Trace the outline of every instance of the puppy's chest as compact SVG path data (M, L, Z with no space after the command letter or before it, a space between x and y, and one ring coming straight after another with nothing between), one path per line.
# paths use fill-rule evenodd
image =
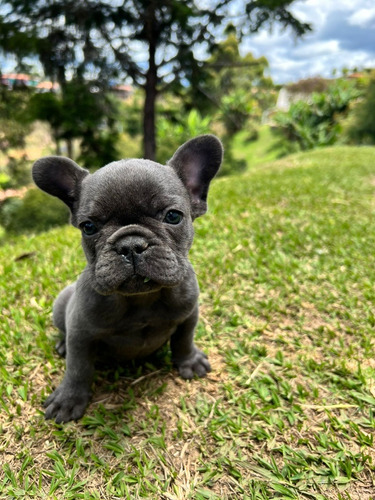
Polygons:
M166 311L161 308L158 310L135 310L137 311L128 310L122 317L118 319L117 323L113 324L113 329L112 336L118 336L139 335L146 336L150 333L166 330L176 327L178 323L176 315L170 315L166 314Z
M140 310L129 310L123 317L118 319L117 323L112 325L112 329L101 339L106 345L112 356L122 359L131 359L148 356L163 345L171 336L174 332L178 323L175 318L168 317L164 312L153 310L142 309Z
M140 304L130 301L118 307L112 317L121 331L125 327L129 330L134 330L134 331L148 327L162 328L163 326L167 326L173 323L179 323L184 314L184 307L175 307L161 300L157 300L147 304Z
M120 359L133 359L148 356L165 344L174 332L177 325L176 321L170 320L166 318L162 319L156 315L143 313L130 314L117 324L110 333L103 339L111 356Z

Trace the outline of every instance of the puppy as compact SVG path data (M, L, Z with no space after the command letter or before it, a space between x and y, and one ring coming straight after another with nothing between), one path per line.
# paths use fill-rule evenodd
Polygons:
M45 402L45 417L59 423L79 419L84 413L90 399L95 357L104 352L120 360L136 359L150 355L169 340L174 364L183 378L204 377L211 369L206 355L195 346L193 339L198 317L198 285L194 271L188 259L188 253L193 241L193 220L207 211L206 199L210 183L221 165L223 151L221 143L214 135L203 135L187 142L178 149L166 166L147 160L132 159L113 162L91 174L71 160L63 157L44 157L33 165L33 180L39 188L61 199L70 208L72 224L81 230L83 247L88 264L77 282L65 288L56 299L53 310L54 325L62 332L63 339L57 346L59 354L66 355L66 372L62 382Z

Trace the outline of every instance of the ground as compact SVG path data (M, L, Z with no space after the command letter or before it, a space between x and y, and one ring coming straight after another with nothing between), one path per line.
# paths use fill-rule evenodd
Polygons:
M342 147L296 155L268 165L262 165L240 176L216 180L209 198L209 214L196 221L196 237L191 256L201 288L201 318L197 333L197 343L209 356L213 370L206 379L183 381L173 369L167 349L146 365L116 366L98 369L93 400L82 420L60 426L44 420L42 402L62 378L64 363L53 350L57 334L51 323L51 306L58 292L78 275L85 264L77 230L65 226L42 234L19 237L0 247L0 278L2 309L0 336L0 471L0 498L103 499L127 498L196 499L374 499L374 439L375 377L374 345L375 149Z

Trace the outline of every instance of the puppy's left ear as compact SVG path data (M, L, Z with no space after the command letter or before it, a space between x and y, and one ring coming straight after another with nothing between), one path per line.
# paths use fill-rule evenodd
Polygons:
M217 172L222 161L223 153L223 148L219 139L213 135L201 135L187 142L180 147L169 161L168 165L172 166L184 184L190 195L192 210L192 217L195 218L204 214L207 210L207 196L210 183Z

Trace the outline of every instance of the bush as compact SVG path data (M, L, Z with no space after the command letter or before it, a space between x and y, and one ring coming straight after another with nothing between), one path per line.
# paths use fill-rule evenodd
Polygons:
M212 129L210 116L202 117L198 111L193 109L186 115L181 114L178 120L173 121L168 118L162 118L158 124L158 138L157 161L163 164L169 160L177 149L180 146L185 142L199 135L203 134L216 133ZM228 175L241 172L246 169L246 161L234 159L232 151L232 136L227 133L224 137L220 137L223 143L225 152L223 164L219 171L219 176Z
M172 156L179 146L188 140L202 134L211 133L210 125L211 123L211 118L207 117L203 118L198 111L192 110L186 115L182 114L173 121L169 118L162 118L158 121L157 132L158 143L157 154L157 161L162 164L166 163Z
M10 233L36 232L44 231L54 226L66 224L69 220L69 210L61 201L35 188L31 188L26 194L23 199L17 198L11 198L5 201L1 209L2 226Z
M313 93L311 97L311 102L299 101L292 104L287 112L280 112L275 115L274 119L276 123L276 133L291 143L297 143L301 150L306 150L318 147L326 146L334 144L338 139L342 130L341 122L346 116L351 102L358 98L361 92L357 89L353 83L344 80L340 80L330 86L326 92L320 93ZM295 146L291 146L295 151Z
M374 111L375 107L375 74L373 74L367 89L363 100L362 100L354 111L348 133L349 141L358 144L367 144L371 145L375 144L375 115Z
M28 185L32 181L31 174L31 162L28 160L26 155L22 155L19 159L13 156L8 156L8 161L5 169L5 173L10 176L9 186L7 187L16 188Z
M11 185L11 178L8 174L4 172L0 172L0 189L6 189L10 187Z
M250 100L247 92L243 90L239 89L230 94L222 97L221 106L221 119L228 135L231 136L243 129L251 116L256 116L257 112L257 104L255 100Z

